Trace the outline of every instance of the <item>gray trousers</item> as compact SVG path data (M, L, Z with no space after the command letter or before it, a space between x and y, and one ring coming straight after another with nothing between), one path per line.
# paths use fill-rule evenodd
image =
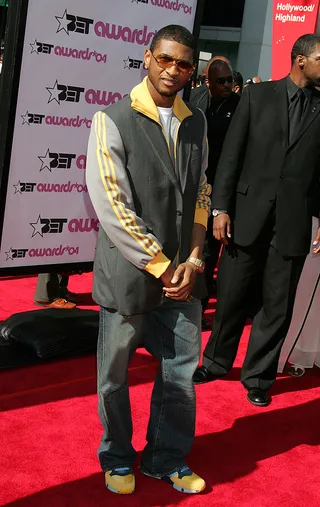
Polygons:
M45 273L43 274L39 274L34 298L36 302L37 301L46 303L51 302L58 298L62 297L63 298L66 294L69 277L56 274L57 273Z
M190 451L194 436L195 426L195 391L192 377L198 364L200 353L200 340L201 302L195 298L190 302L176 302L166 298L162 305L146 314L123 316L112 310L100 309L100 325L98 345L98 380L99 414L104 432L98 453L102 469L106 471L122 466L132 466L136 457L136 452L132 445L132 423L129 396L128 379L128 364L137 347L143 343L146 349L160 361L152 396L150 417L147 434L147 444L142 454L141 467L152 475L163 476L174 472L185 464L185 457Z

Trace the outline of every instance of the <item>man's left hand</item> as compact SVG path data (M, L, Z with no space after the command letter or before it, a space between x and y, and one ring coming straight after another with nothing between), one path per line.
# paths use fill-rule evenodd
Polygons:
M320 252L320 227L319 227L314 241L313 244L313 253L315 254L319 254Z
M170 288L164 287L163 290L168 297L174 300L181 301L187 301L192 292L196 281L197 273L197 267L190 263L186 262L179 265L175 272L173 277L171 281L176 286Z

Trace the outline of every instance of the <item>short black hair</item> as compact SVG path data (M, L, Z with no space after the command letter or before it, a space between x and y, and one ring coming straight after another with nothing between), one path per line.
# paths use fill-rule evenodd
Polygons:
M233 73L234 85L236 85L240 87L242 90L243 86L243 77L240 72L234 71Z
M150 49L152 53L154 51L161 40L167 40L174 41L183 45L184 45L193 50L193 53L195 53L196 47L196 39L188 29L182 26L178 25L169 25L160 29L155 35L151 43Z
M297 40L294 44L292 49L291 56L291 60L292 66L299 55L309 56L316 48L317 44L320 44L320 36L315 34L306 34L297 39Z

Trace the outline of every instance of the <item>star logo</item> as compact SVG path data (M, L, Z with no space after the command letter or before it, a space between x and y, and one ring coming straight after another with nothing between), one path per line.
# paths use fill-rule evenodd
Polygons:
M41 216L39 215L37 222L33 223L30 223L33 229L32 238L38 234L43 238L43 234L42 230L43 226L41 222Z
M13 185L15 189L14 194L14 196L17 192L18 193L22 194L21 189L21 188L20 179L16 185Z
M39 172L44 171L42 170L47 169L51 172L52 172L51 169L50 163L51 164L50 150L48 148L45 156L38 156L38 157L41 162L41 167Z
M46 88L50 95L48 102L48 104L53 101L55 100L58 104L59 106L60 104L59 96L60 92L58 89L58 83L57 79L53 87L46 87Z
M23 120L22 126L23 125L25 125L26 124L30 126L29 117L29 115L28 110L25 115L21 115L21 116Z
M5 252L6 257L6 261L11 260L13 260L13 256L12 258L13 254L12 247L9 248L11 249L7 252Z
M32 49L31 54L35 53L38 54L39 54L38 49L37 43L38 45L36 38L34 42L35 43L30 43L30 45Z
M58 33L61 31L65 31L65 32L68 36L69 34L68 26L70 21L67 18L67 10L65 10L63 16L61 17L55 16L55 17L59 24L59 26L56 33Z
M129 55L127 59L128 60L123 60L124 64L125 64L124 69L129 68L127 69L131 70L130 65L130 60Z

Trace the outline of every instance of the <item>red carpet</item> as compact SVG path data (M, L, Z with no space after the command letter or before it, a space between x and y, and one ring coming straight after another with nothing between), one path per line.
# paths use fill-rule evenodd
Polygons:
M137 471L137 486L135 496L119 497L106 490L96 457L96 450L101 432L96 410L95 357L87 357L44 364L1 373L0 407L2 412L0 419L1 450L0 457L0 504L15 507L154 507L179 505L185 507L319 507L320 503L320 372L316 368L300 379L280 377L273 388L273 403L266 409L255 408L246 401L245 392L239 381L240 367L246 346L247 329L241 344L235 367L226 380L197 387L198 414L196 438L189 462L195 470L205 478L209 487L203 494L190 496L177 493L166 484L143 477ZM139 350L131 365L131 394L135 432L134 445L140 452L144 445L150 397L156 362L146 353ZM0 321L16 312L32 309L36 277L23 279L0 280ZM91 274L71 277L70 290L87 294L87 303L90 308ZM204 343L209 333L204 333Z

